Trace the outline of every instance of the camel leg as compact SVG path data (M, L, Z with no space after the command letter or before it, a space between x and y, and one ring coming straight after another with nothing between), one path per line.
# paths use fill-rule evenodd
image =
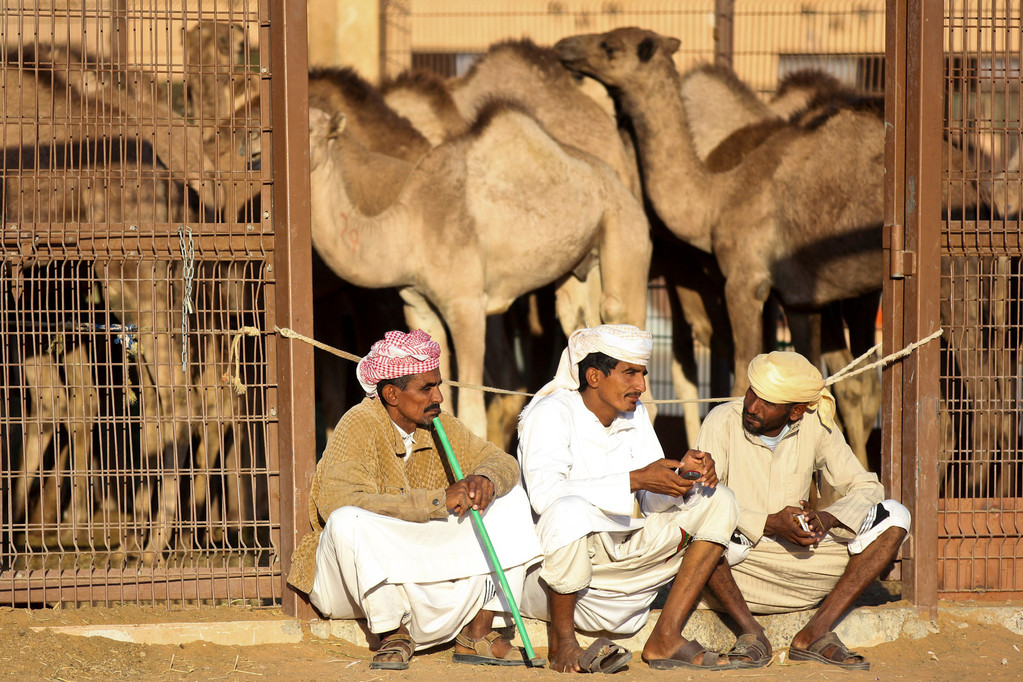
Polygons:
M509 311L503 314L487 316L484 376L487 385L508 390L525 391L525 383L517 364L514 350L507 334L507 324L513 321L513 312ZM508 452L517 426L517 417L525 404L525 396L496 394L491 397L487 405L487 439Z
M127 324L138 324L140 380L150 384L143 397L149 398L143 403L144 439L142 448L147 460L160 463L158 526L151 531L143 556L146 563L155 563L156 554L165 548L171 533L170 524L177 514L178 468L189 450L190 430L183 417L188 417L190 402L194 399L190 373L180 368L182 343L180 336L181 321L179 276L169 263L159 262L150 266L152 270L144 272L138 263L113 264L97 269L106 286L109 309ZM149 510L147 502L141 509Z
M72 477L71 481L72 489L70 515L75 533L87 529L92 516L91 474L93 429L99 414L98 398L87 346L79 343L74 349L65 355L64 362L68 386L68 426L70 438Z
M770 291L769 281L766 277L749 279L745 278L731 277L726 281L725 290L726 302L733 335L734 349L734 372L733 395L738 396L744 395L749 385L747 373L748 363L761 351L763 335L763 308Z
M12 518L16 520L22 518L27 520L33 517L28 504L29 492L36 476L40 476L40 491L36 498L41 500L47 485L41 471L44 455L54 436L56 415L66 413L66 401L63 394L63 385L57 364L48 351L27 358L23 363L23 375L32 415L31 425L26 428L19 473L15 481L12 503ZM41 518L43 510L35 506Z
M614 324L627 323L645 330L650 265L652 254L652 244L649 233L649 224L641 206L627 193L617 206L609 206L605 212L599 240L601 296L600 313L602 322ZM656 418L656 405L648 403L648 411L651 421ZM650 398L649 386L642 399Z
M695 443L701 423L699 405L696 401L699 397L695 339L695 331L690 322L691 316L704 307L697 293L683 286L669 281L666 288L672 317L672 361L671 365L672 381L676 397L690 402L683 403L683 413L687 442L690 446Z
M458 378L461 383L482 385L485 354L486 316L483 300L470 298L453 301L446 305L442 312L452 332L452 339L458 364ZM475 389L460 389L458 395L458 418L476 435L485 438L487 425L484 395L482 391Z
M407 287L400 290L400 295L404 303L404 310L406 323L409 330L421 329L440 345L440 363L439 368L443 379L448 380L451 376L451 357L447 340L447 333L443 322L429 301L420 293ZM454 410L453 389L446 380L441 386L442 395L450 410ZM483 339L484 331L481 329L479 339ZM485 432L478 432L481 436Z

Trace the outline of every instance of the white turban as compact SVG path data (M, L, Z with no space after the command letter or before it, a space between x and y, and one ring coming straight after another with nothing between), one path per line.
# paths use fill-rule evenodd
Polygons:
M806 403L810 411L815 410L822 424L829 429L833 429L835 410L835 400L826 387L821 372L799 353L777 351L756 356L748 365L748 378L753 390L761 399L775 404Z
M617 360L644 366L648 364L652 350L653 343L651 334L632 325L613 325L608 324L590 328L578 329L570 335L567 348L563 351L555 377L537 392L520 415L520 426L525 416L538 401L558 389L578 390L580 386L578 363L591 353L599 352Z

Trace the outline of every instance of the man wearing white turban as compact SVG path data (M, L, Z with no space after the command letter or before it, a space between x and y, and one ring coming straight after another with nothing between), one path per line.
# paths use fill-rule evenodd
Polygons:
M910 513L901 503L884 499L884 490L876 475L865 470L834 425L835 404L818 369L796 352L773 352L755 357L747 369L751 386L743 399L723 404L707 414L695 446L714 455L720 480L733 490L740 509L737 532L708 583L712 597L707 600L711 607L729 612L742 632L729 654L757 668L771 661L771 645L752 613L776 613L808 609L821 604L812 618L792 639L789 649L790 660L809 660L852 669L869 669L868 661L846 648L832 630L837 620L894 559L910 527ZM812 509L808 502L816 471L842 497L822 509Z
M418 329L409 334L389 331L357 366L357 375L368 396L341 418L316 469L311 488L310 517L314 532L306 536L295 550L288 579L326 618L365 618L370 631L381 636L381 644L369 666L375 669L407 669L414 651L455 639L454 662L497 665L525 665L524 654L493 629L495 621L509 625L508 606L467 515L470 508L481 512L515 599L520 600L525 570L540 554L515 459L475 435L455 418L441 412L439 345ZM456 483L434 437L432 419L438 415L466 478Z
M651 334L628 325L605 325L572 333L555 376L528 404L520 419L519 459L524 483L533 508L545 561L527 575L522 612L551 622L549 656L552 668L559 671L615 672L629 662L632 653L602 637L583 651L575 629L633 634L644 626L659 588L674 580L661 616L643 649L643 657L653 668L731 669L739 665L681 637L682 628L735 527L738 509L731 491L718 485L713 460L705 453L690 450L678 459L666 459L640 397L645 389L646 368L652 348ZM632 517L638 503L642 517Z

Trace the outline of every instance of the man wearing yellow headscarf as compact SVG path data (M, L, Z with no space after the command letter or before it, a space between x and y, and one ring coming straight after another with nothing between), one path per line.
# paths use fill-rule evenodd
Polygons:
M740 510L737 528L723 558L708 582L708 606L729 612L742 631L728 657L758 668L771 662L771 644L752 613L778 613L819 607L806 626L793 637L789 647L789 659L814 661L849 669L869 669L868 661L847 649L832 630L837 620L894 559L910 527L910 512L897 501L884 499L884 490L876 475L865 470L834 425L835 404L818 369L796 352L774 352L757 356L748 367L749 388L744 397L713 409L703 423L695 447L713 456L720 481L734 491ZM808 502L816 471L841 497L823 509L813 509Z

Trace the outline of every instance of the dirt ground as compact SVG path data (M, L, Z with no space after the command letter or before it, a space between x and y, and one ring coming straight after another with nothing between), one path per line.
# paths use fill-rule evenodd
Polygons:
M435 679L497 679L515 681L554 679L559 675L547 669L495 669L451 664L449 647L417 654L407 672L372 671L368 667L370 651L343 641L317 639L308 634L300 644L237 647L198 643L178 645L144 645L118 642L100 637L85 638L31 630L41 626L274 619L284 617L279 611L212 608L180 610L135 607L34 610L0 608L0 676L10 680L120 680L124 679L197 680L287 680L291 682L337 678L354 681ZM714 673L715 678L773 680L946 680L960 682L982 679L1004 680L1023 678L1023 637L1001 626L950 618L943 613L939 618L940 632L919 640L905 639L862 650L872 665L870 672L840 671L818 664L781 662L778 657L765 669ZM653 671L640 661L638 654L630 666L615 676L617 680L695 679L707 676L703 673ZM534 642L539 655L545 654L544 642Z

